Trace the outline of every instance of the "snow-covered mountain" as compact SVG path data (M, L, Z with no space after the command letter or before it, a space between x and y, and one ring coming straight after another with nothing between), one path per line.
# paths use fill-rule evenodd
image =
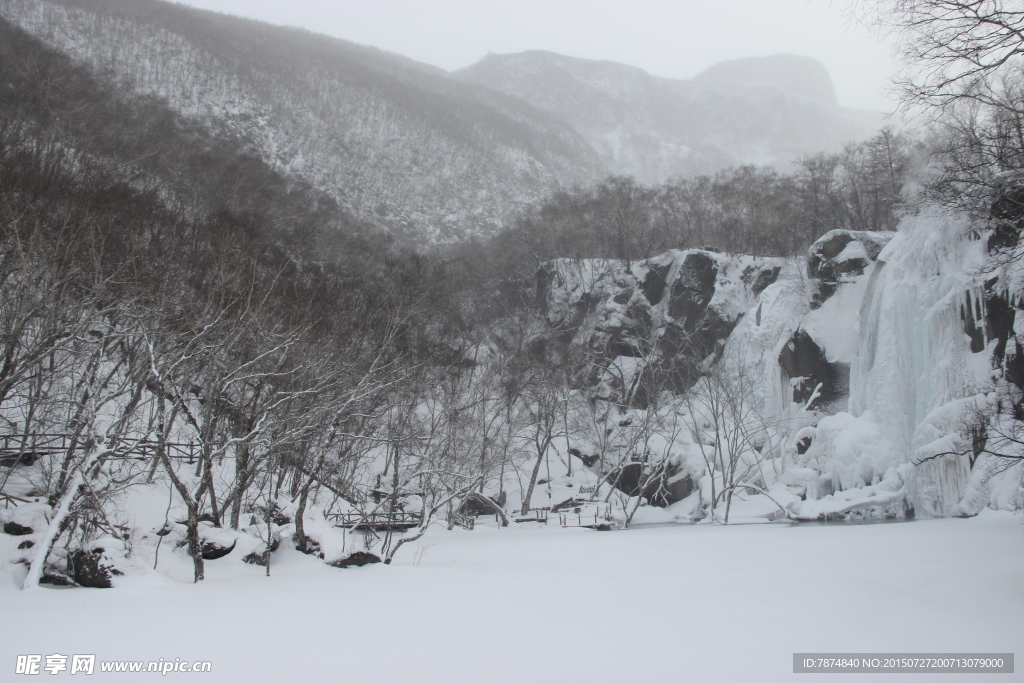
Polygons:
M881 124L881 114L841 107L837 102L830 76L822 64L810 58L791 55L738 59L715 65L689 81L655 77L638 68L612 62L579 59L539 50L503 55L493 54L454 75L466 81L481 84L520 98L576 127L599 153L606 166L615 173L633 175L644 182L657 183L671 176L713 171L733 165L752 163L787 167L798 155L839 149L844 143L869 137Z
M413 244L437 244L492 234L521 209L559 188L590 183L611 173L634 175L643 182L657 182L672 175L712 171L737 163L787 164L797 154L835 149L844 142L869 136L878 118L838 107L825 68L810 59L785 56L728 62L688 82L655 78L634 67L537 52L492 57L455 74L390 53L301 30L280 27L155 0L0 0L0 16L132 93L162 98L178 113L206 124L213 132L241 142L277 169L329 193L345 210Z
M295 175L332 194L345 208L415 243L434 243L494 232L513 211L561 186L589 181L605 173L595 153L573 128L515 98L447 77L445 71L392 54L320 35L153 0L111 0L100 3L75 0L0 0L0 16L133 92L163 98L178 112L205 122L219 134L239 139L278 169Z

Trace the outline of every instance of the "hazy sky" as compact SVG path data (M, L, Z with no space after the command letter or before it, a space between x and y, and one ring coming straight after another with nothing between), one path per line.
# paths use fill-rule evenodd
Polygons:
M187 0L186 4L255 18L277 24L293 25L395 52L450 70L468 66L490 52L505 53L540 48L576 57L611 60L638 66L660 77L689 78L717 62L738 57L791 53L811 56L823 62L832 75L841 105L886 110L892 108L885 91L892 70L889 48L863 27L847 20L842 0Z

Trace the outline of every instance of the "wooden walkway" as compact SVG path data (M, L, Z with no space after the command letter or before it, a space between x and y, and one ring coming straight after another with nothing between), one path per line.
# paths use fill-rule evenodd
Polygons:
M602 530L610 530L619 526L612 516L610 506L592 505L585 508L576 508L571 512L563 512L559 514L559 522L561 527L578 527Z
M366 514L355 512L350 513L334 513L327 516L328 520L336 522L333 526L360 531L403 531L420 526L422 518L419 513L396 512L378 512Z
M71 447L78 450L84 447L84 439L79 438L76 442L71 435L42 433L25 435L13 434L0 434L0 466L9 467L20 465L31 465L44 456L64 454ZM157 453L158 442L150 439L126 438L119 441L117 449L107 457L111 459L130 459L143 460ZM200 446L193 442L165 442L169 458L194 464L198 456Z

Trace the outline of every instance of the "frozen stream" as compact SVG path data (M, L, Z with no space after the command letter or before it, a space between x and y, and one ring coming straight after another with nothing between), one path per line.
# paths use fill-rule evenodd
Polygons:
M1014 652L1024 656L1024 523L1009 513L985 512L977 518L918 520L911 524L816 525L797 530L778 524L644 528L607 533L536 525L433 532L398 556L395 565L339 570L288 549L276 552L271 577L231 556L208 563L207 581L195 587L160 574L124 578L114 590L70 589L20 593L8 579L0 589L6 627L0 643L0 665L11 674L17 654L95 653L100 660L210 659L214 673L191 678L215 681L552 681L833 681L836 677L791 674L793 652ZM842 681L887 681L883 675L843 675ZM161 556L161 567L173 574L178 570Z

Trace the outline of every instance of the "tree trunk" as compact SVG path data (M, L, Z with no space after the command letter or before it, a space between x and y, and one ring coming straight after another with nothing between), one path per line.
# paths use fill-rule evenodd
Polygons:
M543 461L547 448L547 442L541 450L540 449L532 472L527 492L524 498L521 511L524 515L528 513L532 496L534 490L540 467Z
M72 477L54 516L50 521L44 536L34 548L29 571L23 586L26 590L38 589L40 580L43 574L47 557L57 538L63 529L63 525L69 514L72 505L79 495L84 478L81 471L77 471Z

